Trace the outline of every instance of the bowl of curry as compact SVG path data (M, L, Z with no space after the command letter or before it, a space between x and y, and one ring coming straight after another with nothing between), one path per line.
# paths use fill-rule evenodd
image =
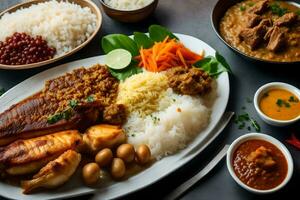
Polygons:
M254 106L257 112L262 119L267 123L271 125L278 126L286 126L296 122L300 120L300 90L297 88L289 84L280 82L271 82L260 87L255 94L253 102L254 102Z
M272 193L281 189L287 184L291 177L293 172L293 160L288 150L281 142L274 138L265 134L255 133L250 133L240 137L233 142L230 147L227 154L227 166L231 175L236 182L245 189L251 192L262 194Z
M251 60L279 64L300 64L300 3L294 0L288 1L262 0L219 0L213 9L211 18L213 27L218 36L226 45L239 54Z

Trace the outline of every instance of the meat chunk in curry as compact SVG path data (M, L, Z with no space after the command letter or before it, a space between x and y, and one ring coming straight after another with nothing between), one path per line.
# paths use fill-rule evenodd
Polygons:
M275 166L276 164L276 163L270 153L271 151L265 147L263 146L261 146L254 151L249 154L247 158L248 161L254 163L258 166L264 169L269 169Z

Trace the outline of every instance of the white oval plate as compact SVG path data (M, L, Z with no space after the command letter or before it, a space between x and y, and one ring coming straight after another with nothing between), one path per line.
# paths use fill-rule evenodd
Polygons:
M86 187L83 183L80 176L80 173L77 169L77 174L72 177L66 184L54 190L48 190L29 195L23 195L20 187L14 186L1 182L0 183L0 195L12 199L38 200L43 199L56 199L76 196L89 193L97 193L99 199L111 199L123 196L143 188L156 182L188 162L198 154L200 149L205 145L205 141L213 134L212 130L214 129L220 120L226 108L229 96L229 80L228 73L222 73L217 80L218 86L217 90L218 96L212 109L211 121L207 128L198 135L185 149L174 155L166 157L161 160L156 162L150 167L124 181L118 182L110 182L104 183L98 189ZM0 112L4 111L12 105L37 92L43 88L45 81L64 74L82 66L88 67L98 63L103 63L104 59L104 56L98 56L90 58L84 59L61 65L38 74L24 81L11 89L0 98ZM191 36L180 34L176 34L180 40L187 47L196 53L204 50L206 55L215 55L215 50L207 44L200 40Z

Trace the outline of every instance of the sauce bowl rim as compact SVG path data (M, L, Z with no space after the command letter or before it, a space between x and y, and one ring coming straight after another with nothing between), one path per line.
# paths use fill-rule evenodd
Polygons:
M274 119L268 116L264 113L262 111L259 105L259 102L261 98L262 94L269 90L277 88L280 89L284 89L290 92L294 95L298 97L299 100L300 98L300 90L296 87L290 84L282 82L271 82L263 85L256 91L253 102L254 102L254 106L259 115L267 120L277 124L284 125L288 125L297 121L300 120L300 115L292 119L288 120L282 120Z
M231 176L235 181L239 185L245 189L251 192L258 194L267 194L275 192L281 189L288 183L292 176L294 168L293 161L292 157L289 151L284 144L272 136L261 133L257 133L253 132L255 133L248 133L239 137L236 139L234 141L230 146L227 152L226 160L227 166L227 168ZM272 144L278 148L282 153L284 155L287 162L287 172L286 176L282 182L280 184L273 188L266 190L261 190L253 188L247 185L240 180L235 173L233 168L232 161L233 154L238 147L243 143L247 141L253 139L263 140Z

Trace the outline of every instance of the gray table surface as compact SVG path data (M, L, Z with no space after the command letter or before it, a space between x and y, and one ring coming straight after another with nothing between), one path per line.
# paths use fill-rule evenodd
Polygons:
M272 127L262 122L256 113L253 104L247 103L246 98L253 98L255 91L263 84L274 81L280 81L292 84L300 88L299 73L296 73L296 66L275 66L273 65L252 63L229 50L216 36L211 26L210 19L211 11L217 0L161 0L154 15L145 21L137 24L126 24L120 23L109 18L104 14L103 24L102 28L96 37L90 44L74 55L62 61L42 68L18 71L0 70L0 87L4 87L6 90L10 88L31 76L59 64L93 56L100 55L103 53L100 47L100 41L101 37L107 34L116 33L130 34L134 31L147 31L147 27L152 24L160 24L165 26L174 32L188 34L196 37L206 42L222 54L227 60L232 67L233 73L230 77L231 92L227 110L239 113L243 112L242 107L245 106L248 113L254 117L260 124L263 132L272 136L284 142L287 137L291 134L292 130L296 130L300 131L299 123L291 127L281 128ZM284 189L274 194L262 196L257 196L246 191L237 185L230 176L227 170L224 160L207 176L188 191L181 199L201 199L205 200L216 199L221 200L258 199L283 199L289 196L298 199L300 180L300 152L291 146L287 145L294 159L294 174L291 180ZM169 176L158 182L142 190L121 199L160 199L174 188L194 174L205 165L222 146L227 143L231 143L236 138L250 131L247 130L240 130L232 121L219 137L202 153L189 163ZM17 0L0 0L0 11L20 1ZM83 197L88 200L92 195ZM99 1L95 1L99 6Z

